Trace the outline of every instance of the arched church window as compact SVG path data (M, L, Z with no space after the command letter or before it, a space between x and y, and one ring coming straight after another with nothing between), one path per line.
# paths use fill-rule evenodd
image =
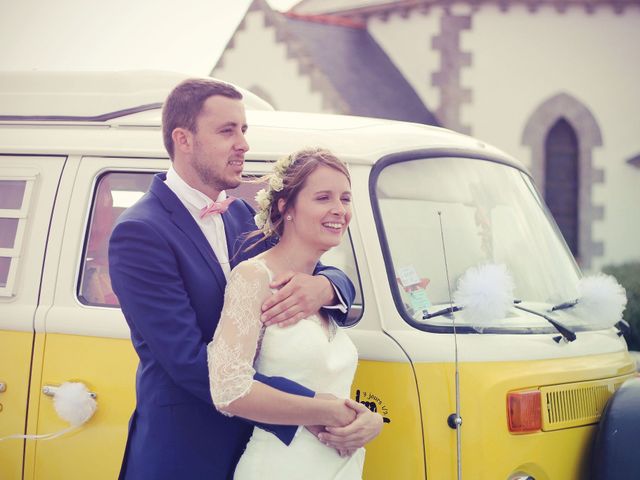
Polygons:
M548 131L545 142L545 171L544 192L545 200L561 231L573 255L578 259L579 253L579 159L578 141L575 130L564 118L557 121Z
M597 202L593 195L594 184L604 182L604 170L593 165L593 152L596 147L603 145L602 135L597 120L588 107L578 99L567 93L561 92L544 100L531 114L523 130L522 143L531 149L531 169L534 180L545 198L571 249L576 256L581 267L587 269L591 268L593 259L604 254L604 243L594 238L593 229L595 222L603 220L605 211L603 204ZM576 213L565 213L570 208ZM547 182L553 183L547 187Z

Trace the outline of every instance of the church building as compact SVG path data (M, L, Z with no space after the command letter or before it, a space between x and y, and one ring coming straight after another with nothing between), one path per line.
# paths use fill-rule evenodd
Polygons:
M254 0L211 74L249 89L271 103L276 109L361 115L437 125L468 134L498 147L522 161L531 172L576 259L585 271L596 271L605 266L640 260L640 119L640 0L302 0L286 13L274 11L265 0Z

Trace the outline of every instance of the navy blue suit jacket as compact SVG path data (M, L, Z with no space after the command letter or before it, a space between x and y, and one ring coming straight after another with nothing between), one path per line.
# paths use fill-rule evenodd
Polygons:
M211 340L221 313L226 282L224 274L206 238L191 215L164 182L165 174L159 174L154 178L149 191L119 218L110 239L109 256L111 282L131 331L133 345L140 359L136 377L137 404L130 422L127 444L120 478L135 479L229 479L252 430L252 425L240 419L226 417L215 410L210 397L206 347ZM245 253L244 235L255 229L252 208L243 200L235 200L223 216L232 268L240 262L265 250L265 243ZM329 278L350 306L354 296L353 285L343 273L333 268L320 267L321 273ZM313 392L286 379L265 377L258 374L255 379L291 393L312 396ZM291 441L297 427L260 425L287 443Z

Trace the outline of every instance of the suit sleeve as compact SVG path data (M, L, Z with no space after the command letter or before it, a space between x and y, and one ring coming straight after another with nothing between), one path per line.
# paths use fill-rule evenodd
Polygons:
M160 364L163 369L176 384L207 403L211 403L207 379L206 346L182 278L176 257L167 241L152 225L140 220L128 220L117 225L112 233L109 252L110 272L113 289L119 299L123 312L132 331L132 340L137 351L143 351Z
M339 294L340 298L344 301L346 308L344 312L337 309L332 309L328 311L339 325L346 326L347 324L347 314L353 303L355 298L355 289L353 284L346 274L337 268L323 265L319 263L316 267L314 274L318 275L319 274L327 277Z

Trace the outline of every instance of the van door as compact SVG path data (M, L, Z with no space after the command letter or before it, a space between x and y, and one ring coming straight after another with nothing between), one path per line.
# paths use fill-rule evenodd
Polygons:
M117 216L147 190L154 173L168 168L169 160L82 157L71 188L68 209L55 211L54 215L64 226L56 240L58 255L45 265L43 285L52 300L43 322L46 338L41 362L35 365L31 388L33 397L39 396L30 414L29 433L48 434L67 428L69 424L57 416L51 396L57 387L66 382L82 382L95 396L97 411L89 421L78 429L54 439L27 443L25 479L73 478L116 479L125 447L127 425L135 403L135 371L138 361L130 341L128 328L110 286L107 257L108 239Z
M0 413L0 438L25 433L29 380L32 362L32 351L34 343L34 317L38 304L43 262L52 211L61 174L66 157L11 156L0 155ZM22 476L24 440L13 438L0 441L0 478L17 479Z

